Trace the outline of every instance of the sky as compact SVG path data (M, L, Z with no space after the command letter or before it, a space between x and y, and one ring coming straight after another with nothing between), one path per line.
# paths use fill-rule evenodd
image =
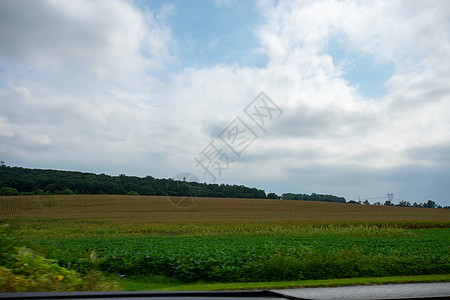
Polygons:
M0 0L0 158L8 166L79 171L114 175L151 176L158 178L177 178L178 174L189 173L202 182L245 185L277 193L332 194L346 198L385 202L387 193L394 193L394 201L424 202L432 200L441 205L450 205L450 1L429 0L347 1L325 0L312 1L164 0L154 1L134 0L66 0Z

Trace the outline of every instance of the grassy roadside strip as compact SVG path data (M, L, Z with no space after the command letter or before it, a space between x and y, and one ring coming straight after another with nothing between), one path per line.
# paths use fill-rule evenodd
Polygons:
M204 283L184 284L180 284L173 282L168 282L164 283L163 281L150 283L148 282L153 280L149 277L148 280L142 279L121 279L116 282L126 291L206 291L229 290L277 289L296 288L331 287L361 285L399 284L402 283L419 283L442 282L450 282L450 274L444 275L428 275L406 276L379 277L365 278L346 278L318 280L307 280L276 282L262 282L240 283L214 283L208 284Z

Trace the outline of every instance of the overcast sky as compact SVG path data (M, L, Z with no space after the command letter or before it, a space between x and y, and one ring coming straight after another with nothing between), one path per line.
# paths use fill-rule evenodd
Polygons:
M394 193L394 201L426 202L429 198L442 205L450 205L450 1L240 1L236 0L196 1L139 1L102 0L52 1L0 0L0 159L10 166L81 171L114 175L120 174L169 178L188 171L204 182L244 184L280 194L285 192L333 194L351 199L382 198L374 201L385 202L387 193Z

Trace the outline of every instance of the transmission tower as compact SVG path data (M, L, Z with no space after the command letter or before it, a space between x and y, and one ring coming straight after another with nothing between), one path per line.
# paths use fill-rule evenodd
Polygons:
M387 197L388 201L390 201L392 203L394 196L394 194L392 193L387 193Z

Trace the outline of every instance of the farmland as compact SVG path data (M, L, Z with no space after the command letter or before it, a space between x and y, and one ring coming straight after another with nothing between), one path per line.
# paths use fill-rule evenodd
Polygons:
M409 275L450 274L450 249L448 243L450 236L450 211L441 209L371 206L336 203L273 200L200 198L196 205L181 208L174 206L168 198L153 196L76 195L69 196L32 196L0 197L0 210L3 222L11 224L24 243L48 257L56 259L64 266L71 266L83 273L95 268L110 274L118 273L134 277L161 275L182 282L230 282L275 281Z
M153 196L78 195L68 196L32 196L0 197L0 213L3 220L16 225L24 235L62 235L60 236L111 234L181 235L294 235L317 232L318 227L337 227L336 234L342 233L342 227L355 226L370 226L374 230L381 228L388 230L393 227L410 229L415 228L446 227L450 226L450 211L441 209L371 206L321 202L244 199L200 198L196 205L184 208L174 206L167 197ZM354 230L348 234L355 234Z
M90 270L95 263L101 270L111 273L119 272L128 276L151 275L162 275L184 282L204 281L209 282L243 282L362 277L368 276L373 277L405 275L447 274L450 269L450 250L447 244L449 231L445 229L437 229L411 236L393 237L366 237L332 236L300 237L153 237L125 237L54 239L40 239L33 241L34 245L46 248L49 256L58 260L64 265L76 265L79 271Z

